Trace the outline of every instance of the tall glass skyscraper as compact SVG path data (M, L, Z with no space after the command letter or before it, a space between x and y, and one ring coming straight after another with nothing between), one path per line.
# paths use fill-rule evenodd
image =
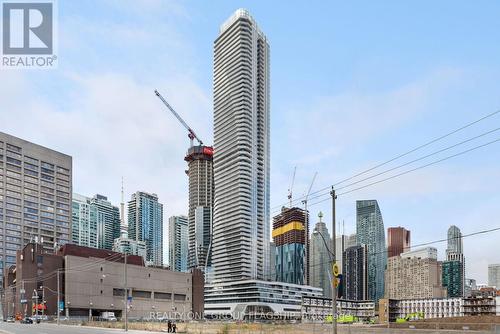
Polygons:
M358 245L366 245L367 252L368 290L368 298L375 301L377 303L379 299L384 297L384 273L387 263L387 257L385 239L385 233L383 221L380 209L376 200L358 200L356 203L357 225L357 241Z
M158 266L163 266L163 205L159 203L157 195L139 191L131 195L131 199L128 203L128 230L129 238L136 241L146 241L146 261L150 264Z
M169 245L168 249L169 253L169 263L171 270L182 272L186 272L188 268L188 217L184 216L173 216L169 218L169 227L168 232L169 240Z
M460 230L457 226L453 225L448 229L447 236L446 260L443 264L443 281L448 289L448 296L456 297L465 295L465 258L463 252L463 243L462 234ZM456 273L459 269L460 273Z
M246 10L239 9L222 25L214 44L214 181L215 185L212 260L214 271L214 282L232 281L246 279L264 279L269 277L270 214L269 210L270 172L269 156L270 152L270 86L269 45L266 37Z

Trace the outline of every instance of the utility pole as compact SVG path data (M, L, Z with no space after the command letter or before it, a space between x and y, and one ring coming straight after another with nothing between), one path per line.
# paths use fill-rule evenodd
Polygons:
M128 331L128 301L127 274L127 254L125 251L124 258L124 305L124 309L125 327L125 331Z
M334 189L332 185L332 189L330 193L332 197L332 240L333 242L332 249L333 256L332 271L332 326L333 334L337 334L337 299L336 278L333 274L333 266L336 265L336 199L337 197Z
M60 289L60 284L59 269L57 269L57 325L60 325Z

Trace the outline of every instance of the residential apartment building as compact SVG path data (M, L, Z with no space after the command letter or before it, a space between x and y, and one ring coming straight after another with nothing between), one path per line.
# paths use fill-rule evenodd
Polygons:
M118 207L114 206L108 201L106 197L98 194L91 198L76 194L73 194L72 209L72 243L83 246L111 250L115 239L120 237L120 213Z
M367 266L368 276L368 299L377 301L384 296L384 273L387 263L387 258L385 238L385 231L381 212L378 204L376 200L358 200L356 203L357 226L356 224L357 245L366 245L368 256Z
M173 216L169 218L169 226L168 230L169 240L168 246L169 256L169 264L171 269L175 271L184 272L188 271L188 217L184 216Z
M270 202L270 54L269 45L266 37L248 11L239 8L220 28L219 33L214 43L214 79L213 83L214 99L214 180L215 184L212 259L215 282L228 282L238 280L255 279L260 280L269 278Z
M410 251L411 243L411 238L410 231L402 227L389 227L388 230L388 248L387 246L388 253L388 257L397 256L404 252Z
M433 254L431 256L421 257L414 256L415 252L403 253L399 256L392 257L388 259L387 269L385 273L385 280L386 298L393 299L412 299L441 298L446 297L446 289L442 287L442 263L437 261L437 250L430 248L421 253Z
M442 264L442 284L447 290L447 297L464 297L464 285L465 279L463 276L464 271L463 268L463 261L444 261Z
M97 208L90 204L90 198L74 193L72 200L72 243L78 245L87 247L98 248L98 238L97 215Z
M306 233L306 212L302 209L294 207L290 208L283 207L280 214L273 218L273 228L272 235L275 246L275 270L276 274L274 280L281 282L296 284L307 284L307 280L305 267L308 262L306 259L305 245Z
M146 244L146 260L148 264L159 266L163 266L163 205L159 203L157 195L139 191L131 195L131 199L128 203L128 235L130 239L137 241L144 241Z
M31 240L37 240L43 244L44 249L52 251L58 245L70 242L71 238L72 163L72 157L50 149L4 133L0 131L0 256L0 272L16 263L16 252Z

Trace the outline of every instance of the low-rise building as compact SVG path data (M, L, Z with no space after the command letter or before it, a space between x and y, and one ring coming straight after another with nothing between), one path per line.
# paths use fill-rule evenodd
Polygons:
M300 319L302 315L302 297L318 297L322 296L322 289L310 286L300 285L281 282L275 282L255 280L244 280L205 285L205 306L204 310L206 318L244 320L253 319Z
M114 312L117 318L122 317L127 303L129 319L159 317L157 316L185 319L203 315L203 302L204 280L203 275L197 269L190 273L174 272L165 268L145 267L143 257L135 255L127 255L111 251L66 244L59 249L56 254L47 253L41 246L35 243L31 243L18 252L16 267L8 271L15 276L10 279L10 289L14 295L14 307L8 315L21 314L30 315L37 309L51 316L57 315L57 292L59 287L60 304L64 310L62 314L70 317L91 318L99 317L104 312Z
M463 299L463 308L465 316L488 315L493 315L500 316L500 296L478 296L476 297L469 297Z
M429 319L440 318L459 317L464 315L464 305L463 298L455 298L440 298L418 299L399 300L393 299L384 299L379 302L379 313L381 322L387 322L387 313L391 322L395 322L399 318L406 318L404 317Z
M332 315L332 300L324 297L318 297L304 296L302 299L302 321L317 321L324 322L327 317ZM337 299L337 311L340 317L348 315L353 316L359 320L357 321L369 321L375 317L375 302L368 300L353 300Z

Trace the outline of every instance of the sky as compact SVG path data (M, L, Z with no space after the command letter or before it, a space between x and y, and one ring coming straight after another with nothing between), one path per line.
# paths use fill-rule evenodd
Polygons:
M133 1L109 0L105 1L58 1L58 68L54 70L0 70L0 130L71 155L73 159L73 192L89 196L99 193L107 196L117 206L120 202L121 176L125 178L125 197L139 190L158 194L164 206L164 224L171 215L187 214L187 180L183 158L189 144L186 132L155 96L153 90L158 89L206 143L213 141L212 79L213 43L220 25L238 8L247 8L267 36L271 47L271 214L285 204L294 166L297 172L293 193L299 205L317 171L313 192L356 174L500 109L500 40L499 1L464 2L450 1L285 1ZM482 148L391 180L337 197L337 218L346 233L355 233L355 200L378 199L385 227L404 226L411 231L413 245L444 239L449 225L456 225L466 234L500 226L498 211L500 207L500 141ZM487 284L487 263L500 263L500 231L464 238L467 277ZM466 129L363 176L369 176L497 128L500 124L500 113ZM497 131L371 180L377 180L500 138ZM324 211L324 221L332 222L331 205L329 200L310 206L313 223L319 211ZM446 243L434 244L443 260ZM329 196L309 200L310 205ZM366 181L343 191L370 183Z

